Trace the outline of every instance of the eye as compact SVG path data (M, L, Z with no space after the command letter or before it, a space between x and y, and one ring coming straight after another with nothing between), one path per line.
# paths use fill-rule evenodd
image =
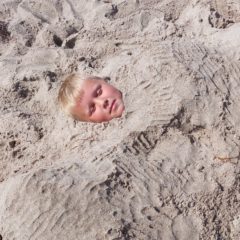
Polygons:
M89 114L91 115L95 112L96 108L95 104L92 104L89 109Z
M96 93L96 95L97 97L101 95L102 93L102 88L99 88Z

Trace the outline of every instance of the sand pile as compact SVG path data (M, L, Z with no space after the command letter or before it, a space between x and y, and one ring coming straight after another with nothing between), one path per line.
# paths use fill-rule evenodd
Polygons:
M240 148L240 2L236 0L219 0L209 1L185 0L181 1L139 0L132 1L70 0L2 0L0 6L0 105L1 109L0 136L0 234L3 240L33 240L64 239L72 240L135 239L139 240L202 239L229 239L238 240L240 236ZM127 108L123 117L103 124L80 123L66 117L59 110L56 97L64 75L77 71L108 77L109 82L122 90Z

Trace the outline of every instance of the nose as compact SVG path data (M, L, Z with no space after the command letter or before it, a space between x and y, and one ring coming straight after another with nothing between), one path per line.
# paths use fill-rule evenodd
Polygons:
M104 98L97 98L94 100L95 104L97 104L99 106L103 107L104 109L108 108L109 104L109 100Z

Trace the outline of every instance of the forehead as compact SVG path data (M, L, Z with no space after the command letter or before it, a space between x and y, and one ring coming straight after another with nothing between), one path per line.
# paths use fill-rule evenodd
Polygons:
M82 89L81 90L86 93L90 92L94 90L93 88L97 85L105 83L105 81L101 79L88 79L84 81L82 87Z

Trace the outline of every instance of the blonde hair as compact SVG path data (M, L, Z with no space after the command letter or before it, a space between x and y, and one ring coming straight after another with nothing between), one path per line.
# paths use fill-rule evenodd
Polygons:
M80 118L80 116L76 116L73 111L73 107L76 106L76 103L78 99L80 100L83 93L82 86L83 83L87 78L76 73L67 76L61 86L59 90L58 97L58 101L62 110L68 115L76 120L83 120L78 118Z
M68 75L64 80L59 90L58 97L58 101L60 105L62 110L69 116L76 120L83 121L84 121L84 115L80 116L74 113L73 108L74 107L76 106L77 102L77 101L81 101L81 98L84 93L82 89L83 82L86 80L93 79L101 79L101 78L94 76L85 75L81 75L77 73L73 73L73 74Z

